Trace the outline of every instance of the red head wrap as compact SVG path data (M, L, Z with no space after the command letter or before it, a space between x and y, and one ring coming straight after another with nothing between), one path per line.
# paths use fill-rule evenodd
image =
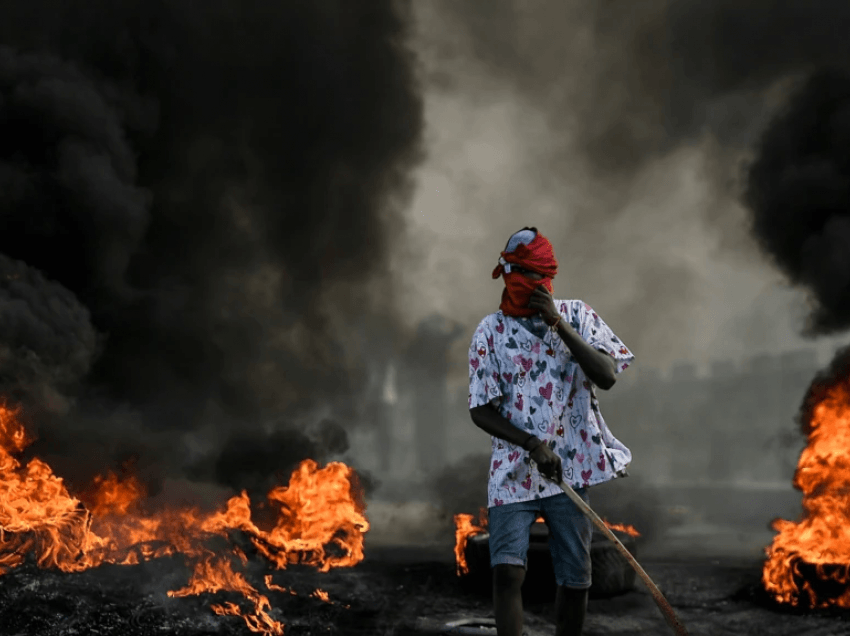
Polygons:
M505 282L500 308L504 314L514 316L532 316L538 312L528 307L531 294L535 288L543 285L553 294L552 280L557 273L558 264L550 241L541 234L537 233L535 237L529 244L519 244L512 252L502 251L499 263L492 273L494 279L502 275ZM543 278L539 280L533 280L516 271L508 272L510 264L515 264L525 269L539 273Z

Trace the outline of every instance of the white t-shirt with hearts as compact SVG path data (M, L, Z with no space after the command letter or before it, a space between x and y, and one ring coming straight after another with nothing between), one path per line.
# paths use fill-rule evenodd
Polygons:
M546 443L562 458L563 479L574 488L586 487L625 475L632 458L630 450L614 437L602 417L594 387L557 334L548 330L542 339L535 335L518 319L505 315L500 311L485 317L476 329L469 350L469 409L492 402L502 415L523 431L534 434ZM488 507L552 496L562 492L558 486L540 475L528 452L493 436L488 488ZM611 355L616 361L616 372L620 373L630 365L634 356L589 305L579 300L555 300L559 312L590 345Z

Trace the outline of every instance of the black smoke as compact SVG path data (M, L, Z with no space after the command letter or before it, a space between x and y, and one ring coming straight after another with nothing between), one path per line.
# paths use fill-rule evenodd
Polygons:
M477 519L480 508L487 508L487 490L486 486L491 458L489 454L475 453L467 455L443 468L434 474L428 485L430 492L439 503L444 514L450 517L456 514L464 513L473 514Z
M57 283L45 279L43 275L23 262L13 260L0 254L0 374L0 394L12 404L26 402L44 412L64 414L71 408L66 396L75 392L89 371L101 344L91 323L89 312L72 293Z
M850 327L850 74L835 70L816 73L799 87L784 110L765 132L757 148L757 156L749 168L745 201L751 213L752 230L761 247L792 282L809 291L812 305L806 331L813 335L835 332Z
M253 439L263 469L281 469L317 450L317 440L293 432L319 406L330 416L350 412L359 388L357 369L363 362L346 355L346 323L391 304L380 284L388 272L388 249L400 228L397 212L411 192L411 172L421 158L422 106L402 5L388 0L374 3L152 0L71 2L11 0L0 8L0 241L5 286L17 293L14 317L3 315L1 339L3 379L41 372L74 407L70 413L40 417L37 450L64 471L80 472L80 454L96 453L91 470L137 455L138 465L159 475L184 473L236 487L255 479L245 466ZM22 403L34 410L41 402L36 391L19 391ZM32 291L13 286L13 270L29 280Z

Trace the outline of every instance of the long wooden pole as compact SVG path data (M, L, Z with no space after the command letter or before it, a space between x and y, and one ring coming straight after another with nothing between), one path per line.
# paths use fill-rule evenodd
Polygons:
M590 518L594 525L610 539L618 550L626 559L647 586L656 604L661 611L667 623L677 636L688 636L688 632L669 603L656 585L633 556L611 530L607 527L605 523L573 489L569 485L562 481L559 485L562 489L579 508L586 515Z

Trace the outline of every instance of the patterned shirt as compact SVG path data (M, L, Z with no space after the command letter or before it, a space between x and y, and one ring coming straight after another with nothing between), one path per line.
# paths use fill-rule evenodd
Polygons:
M476 330L469 349L470 409L492 402L501 414L520 429L536 435L561 457L564 481L575 489L601 483L626 474L626 468L632 460L631 453L609 430L600 412L595 388L586 376L557 333L541 329L542 319L520 319L505 315L500 311L484 317ZM552 496L562 492L559 486L541 476L526 450L492 436L492 452L488 488L488 507ZM568 321L580 336L594 348L607 352L616 360L616 372L620 373L633 361L634 356L589 305L579 300L554 301L563 318Z

